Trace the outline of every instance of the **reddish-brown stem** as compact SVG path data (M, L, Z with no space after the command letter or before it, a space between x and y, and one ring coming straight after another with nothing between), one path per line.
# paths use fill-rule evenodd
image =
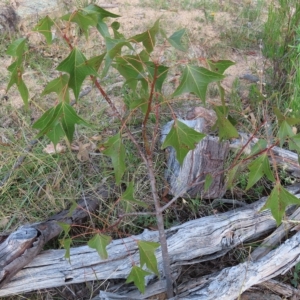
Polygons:
M127 126L117 109L109 97L106 93L102 88L100 84L95 78L94 76L91 76L91 78L95 84L95 85L109 105L113 111L113 113L117 116L120 121L123 128L125 128L130 139L136 147L138 151L140 156L147 165L147 161L146 157L141 148L132 134L130 130Z
M147 130L146 126L148 121L150 112L151 112L154 90L157 78L157 65L158 64L154 63L154 71L153 80L151 84L151 88L149 97L148 102L147 110L142 124L142 133L145 149L148 156L151 154L151 150L149 146L149 142L147 136Z
M156 142L157 136L158 136L159 124L159 106L160 108L159 104L156 104L155 108L155 112L156 122L153 134L153 137L151 143L151 153L153 153Z
M249 144L253 139L254 138L256 133L257 133L258 129L262 127L265 123L265 121L262 125L261 123L261 126L256 128L254 132L242 148L238 154L233 162L233 164L234 166L237 160L238 162L238 160L242 154L244 150Z

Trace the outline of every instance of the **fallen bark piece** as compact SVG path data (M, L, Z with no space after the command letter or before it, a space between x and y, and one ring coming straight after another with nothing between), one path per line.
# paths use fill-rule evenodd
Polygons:
M133 263L139 264L138 248L136 240L152 241L157 242L159 239L157 231L146 230L141 235L115 240L107 247L108 259L103 261L96 251L86 246L70 249L70 262L64 258L65 250L51 250L45 251L39 255L16 275L11 281L0 289L0 296L4 296L32 291L38 289L48 288L95 280L106 280L116 278L127 278ZM176 278L180 270L180 266L210 260L224 255L230 250L246 241L255 239L276 228L276 223L268 210L259 213L260 208L264 205L266 198L262 198L254 204L235 210L194 220L172 228L166 231L167 241L173 274ZM159 272L162 272L162 259L159 247L156 252ZM294 194L299 193L300 185L288 190ZM156 288L157 293L164 292ZM154 277L147 277L147 282Z

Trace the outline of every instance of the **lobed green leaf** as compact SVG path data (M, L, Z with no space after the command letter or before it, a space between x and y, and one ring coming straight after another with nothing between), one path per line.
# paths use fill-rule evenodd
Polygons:
M106 248L110 243L112 239L111 238L111 237L101 234L96 234L92 239L88 241L88 246L93 249L96 249L99 255L102 259L107 259L108 257L107 251Z
M196 145L205 137L205 134L196 131L188 126L182 122L176 119L174 122L172 127L169 133L168 133L162 146L162 150L169 146L171 146L175 149L176 153L176 157L181 166L182 165L185 157L189 151L195 149Z
M143 293L145 292L145 276L152 274L148 272L137 266L133 266L131 271L126 281L126 283L131 283L132 281L142 294Z
M210 83L219 81L225 78L225 76L211 71L205 68L195 66L187 65L183 72L179 85L173 94L174 97L188 92L196 94L205 104L206 94L207 88Z

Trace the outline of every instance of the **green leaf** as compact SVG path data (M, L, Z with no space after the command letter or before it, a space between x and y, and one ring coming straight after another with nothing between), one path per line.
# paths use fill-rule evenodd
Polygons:
M64 237L66 237L68 234L71 228L70 224L65 223L61 222L58 222L57 220L57 224L63 229L64 233Z
M68 83L69 87L73 90L76 100L78 100L78 98L81 86L86 76L91 75L98 76L97 72L89 65L88 65L87 61L85 57L81 52L81 51L76 48L74 48L66 59L61 62L56 69L60 71L66 72L70 74L69 82Z
M132 203L132 204L136 204L143 207L148 208L148 205L145 203L141 201L135 199L134 194L134 183L132 182L130 182L127 187L125 192L122 195L120 200L122 201L126 201Z
M62 127L61 124L58 123L51 129L46 133L46 135L52 142L55 148L56 148L56 146L60 140L60 139L66 135L65 132Z
M159 272L157 266L157 260L155 255L155 251L160 245L159 243L153 242L143 241L139 240L138 243L137 241L140 255L140 264L142 268L146 263L146 267L153 272L158 276L159 276Z
M238 164L231 169L229 171L227 175L227 187L228 189L232 189L236 178L237 178L237 176L240 172L240 165Z
M153 26L148 30L143 33L136 35L130 38L129 41L134 43L141 42L146 49L148 53L148 54L152 52L154 48L156 41L156 34L158 33L159 29L159 19L158 19Z
M280 142L280 146L282 147L285 142L287 137L293 137L295 135L291 127L286 120L283 120L281 123L278 133L278 135Z
M215 61L211 60L207 60L207 62L210 68L210 70L216 73L222 74L224 73L226 69L235 64L235 62L228 60L219 60Z
M87 37L88 32L88 28L91 26L93 27L97 25L98 17L96 13L91 11L92 12L87 12L83 10L78 10L73 13L69 13L61 17L61 19L69 22L73 22L77 23L81 30L85 33L86 37Z
M117 64L113 65L126 80L125 84L126 84L134 91L136 90L137 84L140 81L144 81L148 87L148 84L144 77L144 66L142 61L141 61L139 56L127 55L125 56L121 56L116 58L116 63Z
M212 178L211 174L207 174L205 177L204 190L206 192L208 191L213 181L213 176Z
M281 222L283 217L284 216L286 207L293 204L300 205L300 200L296 197L288 192L287 190L282 187L280 183L276 183L276 184L273 189L270 196L268 198L266 203L261 210L262 211L266 209L270 209L272 214L276 221L276 222L278 226Z
M132 110L138 108L140 108L142 112L143 113L145 114L147 110L148 106L148 97L143 97L139 98L134 98L134 100L129 103L129 109Z
M239 135L237 130L236 129L229 120L227 114L228 116L228 107L220 106L215 106L217 107L214 107L217 117L216 125L215 123L214 128L217 127L219 128L219 136L220 140L233 138L237 138Z
M75 124L81 124L86 126L90 126L89 125L86 121L79 117L72 106L66 103L63 103L62 110L61 120L62 126L67 137L70 143L72 141L75 128Z
M120 184L121 180L126 168L125 167L125 148L122 142L121 135L120 131L119 133L109 139L104 145L105 149L106 148L102 153L108 156L112 159L112 163L114 168L116 183Z
M69 77L67 74L63 74L53 80L49 82L43 91L41 95L42 96L53 92L57 93L58 97L60 101L65 101L69 103L69 91L68 87Z
M98 72L101 65L106 54L106 52L98 56L93 57L87 61L87 65L91 66L96 72Z
M56 147L56 145L60 137L62 136L62 128L64 133L67 137L70 142L72 141L75 128L75 124L81 124L89 127L89 124L77 115L75 111L72 106L65 102L61 102L55 107L50 109L43 114L41 118L36 121L33 125L33 128L41 130L40 131L37 137L39 137L46 134ZM62 123L60 128L59 121Z
M36 31L44 35L46 39L48 45L50 45L52 42L52 35L51 28L54 23L50 17L48 15L41 20L39 22L34 28L33 31Z
M269 180L274 182L276 180L275 179L271 170L268 157L266 153L264 153L248 165L248 167L250 171L248 182L246 189L247 190L251 188L255 183L263 177L263 175L266 175Z
M109 37L106 37L105 40L108 52L107 52L110 58L113 59L116 55L121 53L121 50L123 46L127 46L130 50L134 50L133 49L130 43L125 39L113 39Z
M281 125L283 121L285 121L290 125L292 126L300 123L300 119L298 118L287 117L281 113L281 112L277 107L273 107L273 110L277 118L279 126L280 125Z
M172 46L176 49L185 52L187 49L187 47L183 45L182 46L181 40L182 36L186 33L186 29L182 29L180 30L179 30L174 33L167 39Z
M8 48L6 52L7 55L13 56L20 57L22 56L25 49L25 44L26 38L21 38L16 40L8 47Z
M86 7L82 9L84 11L88 13L96 13L101 20L103 20L105 18L116 18L121 16L119 15L117 15L106 10L97 5L93 4L91 4Z
M162 150L169 146L171 146L175 149L176 153L176 157L181 166L182 165L185 157L189 151L195 149L196 145L205 137L206 134L200 133L189 127L185 124L176 119L174 122L172 127L169 133L168 133L162 146Z
M11 64L8 68L8 70L12 73L11 76L10 80L7 87L7 91L15 84L16 84L23 101L26 109L28 108L28 103L29 93L26 85L23 80L22 76L24 71L23 67L20 63L22 62L17 59L16 61Z
M254 155L265 149L266 149L267 145L267 141L262 139L259 139L256 144L252 147L250 155Z
M196 94L205 104L206 94L208 84L214 82L219 81L225 78L225 76L211 71L205 68L201 67L187 65L183 72L180 83L178 87L173 94L174 97L189 92Z
M69 260L70 263L70 248L72 243L72 239L70 238L66 238L68 239L62 239L61 241L65 250L66 250L64 257Z
M109 37L105 37L105 41L106 45L107 53L105 57L105 66L103 72L102 77L106 76L107 73L109 68L111 65L114 57L118 55L121 55L121 50L123 46L127 46L128 48L132 50L132 46L131 45L127 40L123 39L113 39Z
M168 67L161 65L156 66L153 62L146 62L145 64L149 73L150 77L153 81L154 77L154 75L156 76L155 89L155 91L161 92L163 83L167 77L169 67ZM155 72L155 67L156 69L156 75Z
M289 149L292 150L297 150L295 151L300 152L300 134L296 134L298 135L295 135L291 137L290 136L289 143Z
M104 234L96 234L92 239L88 241L88 246L93 249L96 249L101 259L107 259L108 257L107 251L106 248L110 243L111 241L111 237L103 235Z
M131 271L126 281L126 283L129 283L134 282L135 286L138 288L141 293L144 293L145 291L145 276L152 274L148 272L137 266L133 266Z

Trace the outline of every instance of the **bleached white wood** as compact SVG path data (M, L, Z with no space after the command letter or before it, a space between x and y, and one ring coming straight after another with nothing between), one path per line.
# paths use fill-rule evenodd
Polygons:
M248 289L252 286L268 280L280 274L284 274L292 268L296 263L300 261L300 232L298 232L279 247L269 253L261 259L255 262L249 261L230 268L223 269L221 272L200 278L195 280L186 285L183 289L188 289L186 292L179 292L179 299L215 300L231 300L235 299L244 291ZM189 285L194 287L189 289Z

